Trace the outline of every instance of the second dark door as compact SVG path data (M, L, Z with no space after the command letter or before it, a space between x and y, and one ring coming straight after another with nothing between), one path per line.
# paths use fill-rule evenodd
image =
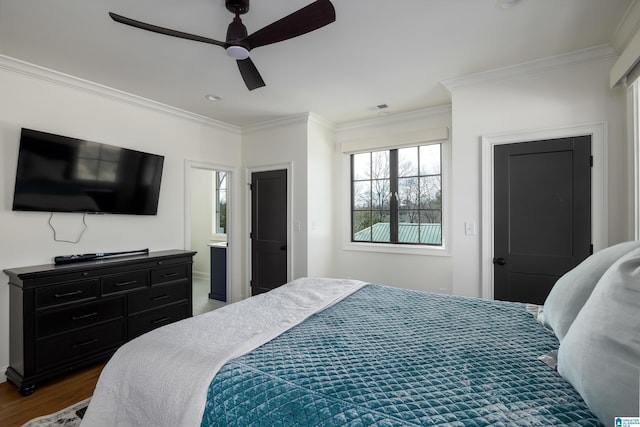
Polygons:
M591 252L591 136L582 136L560 139L501 145L494 147L494 294L495 299L542 304L558 278L586 258Z
M287 282L287 223L287 170L282 170L269 171L252 173L251 184L251 281L252 295L269 291Z

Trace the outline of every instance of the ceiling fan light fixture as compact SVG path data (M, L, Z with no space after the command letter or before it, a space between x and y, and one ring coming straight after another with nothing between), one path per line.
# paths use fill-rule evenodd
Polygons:
M243 60L248 58L249 56L249 51L245 48L242 46L230 46L226 48L227 55L237 60Z

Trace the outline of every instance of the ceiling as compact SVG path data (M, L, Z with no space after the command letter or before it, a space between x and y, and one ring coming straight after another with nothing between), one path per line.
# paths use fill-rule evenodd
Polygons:
M250 55L267 85L249 92L242 81L236 63L220 47L143 31L114 22L108 16L109 11L142 21L223 41L232 16L225 8L223 0L113 0L91 1L65 0L0 0L0 54L15 58L230 124L242 127L304 112L312 112L336 124L375 118L380 112L376 105L387 104L391 114L450 104L450 95L440 82L444 80L605 44L621 38L620 24L630 19L633 0L523 0L519 5L502 9L492 0L332 0L336 10L336 21L320 29L293 39L254 49ZM250 34L308 4L312 0L254 0L248 13L241 17ZM204 98L208 93L223 98L215 103Z

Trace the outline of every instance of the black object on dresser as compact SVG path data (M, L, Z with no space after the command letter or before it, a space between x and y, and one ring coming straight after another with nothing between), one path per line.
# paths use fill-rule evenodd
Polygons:
M123 343L153 329L192 316L192 260L196 252L179 250L169 250L146 254L104 259L64 265L44 265L3 270L10 278L10 365L6 372L7 379L17 386L21 394L28 395L33 392L37 384L70 371L110 357Z

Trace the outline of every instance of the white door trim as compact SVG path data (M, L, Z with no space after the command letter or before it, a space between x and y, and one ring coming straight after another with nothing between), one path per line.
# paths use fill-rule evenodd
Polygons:
M592 220L592 242L595 251L606 247L608 243L608 212L607 145L607 122L594 123L556 128L534 130L512 133L482 136L481 140L482 170L482 225L481 276L482 298L494 299L493 284L494 221L494 184L493 180L494 170L494 146L499 145L569 137L583 135L591 135L591 147L593 159L591 200Z
M224 165L197 161L185 159L184 178L185 189L184 194L184 205L185 209L184 224L184 248L188 250L191 246L191 172L192 169L202 169L206 170L227 172L227 218L231 218L228 225L227 233L227 268L226 287L227 303L236 302L242 298L233 291L234 270L234 266L237 265L236 259L239 258L239 252L236 248L236 239L238 227L240 226L233 216L237 208L236 200L240 200L236 193L237 190L235 181L239 175L237 168Z

